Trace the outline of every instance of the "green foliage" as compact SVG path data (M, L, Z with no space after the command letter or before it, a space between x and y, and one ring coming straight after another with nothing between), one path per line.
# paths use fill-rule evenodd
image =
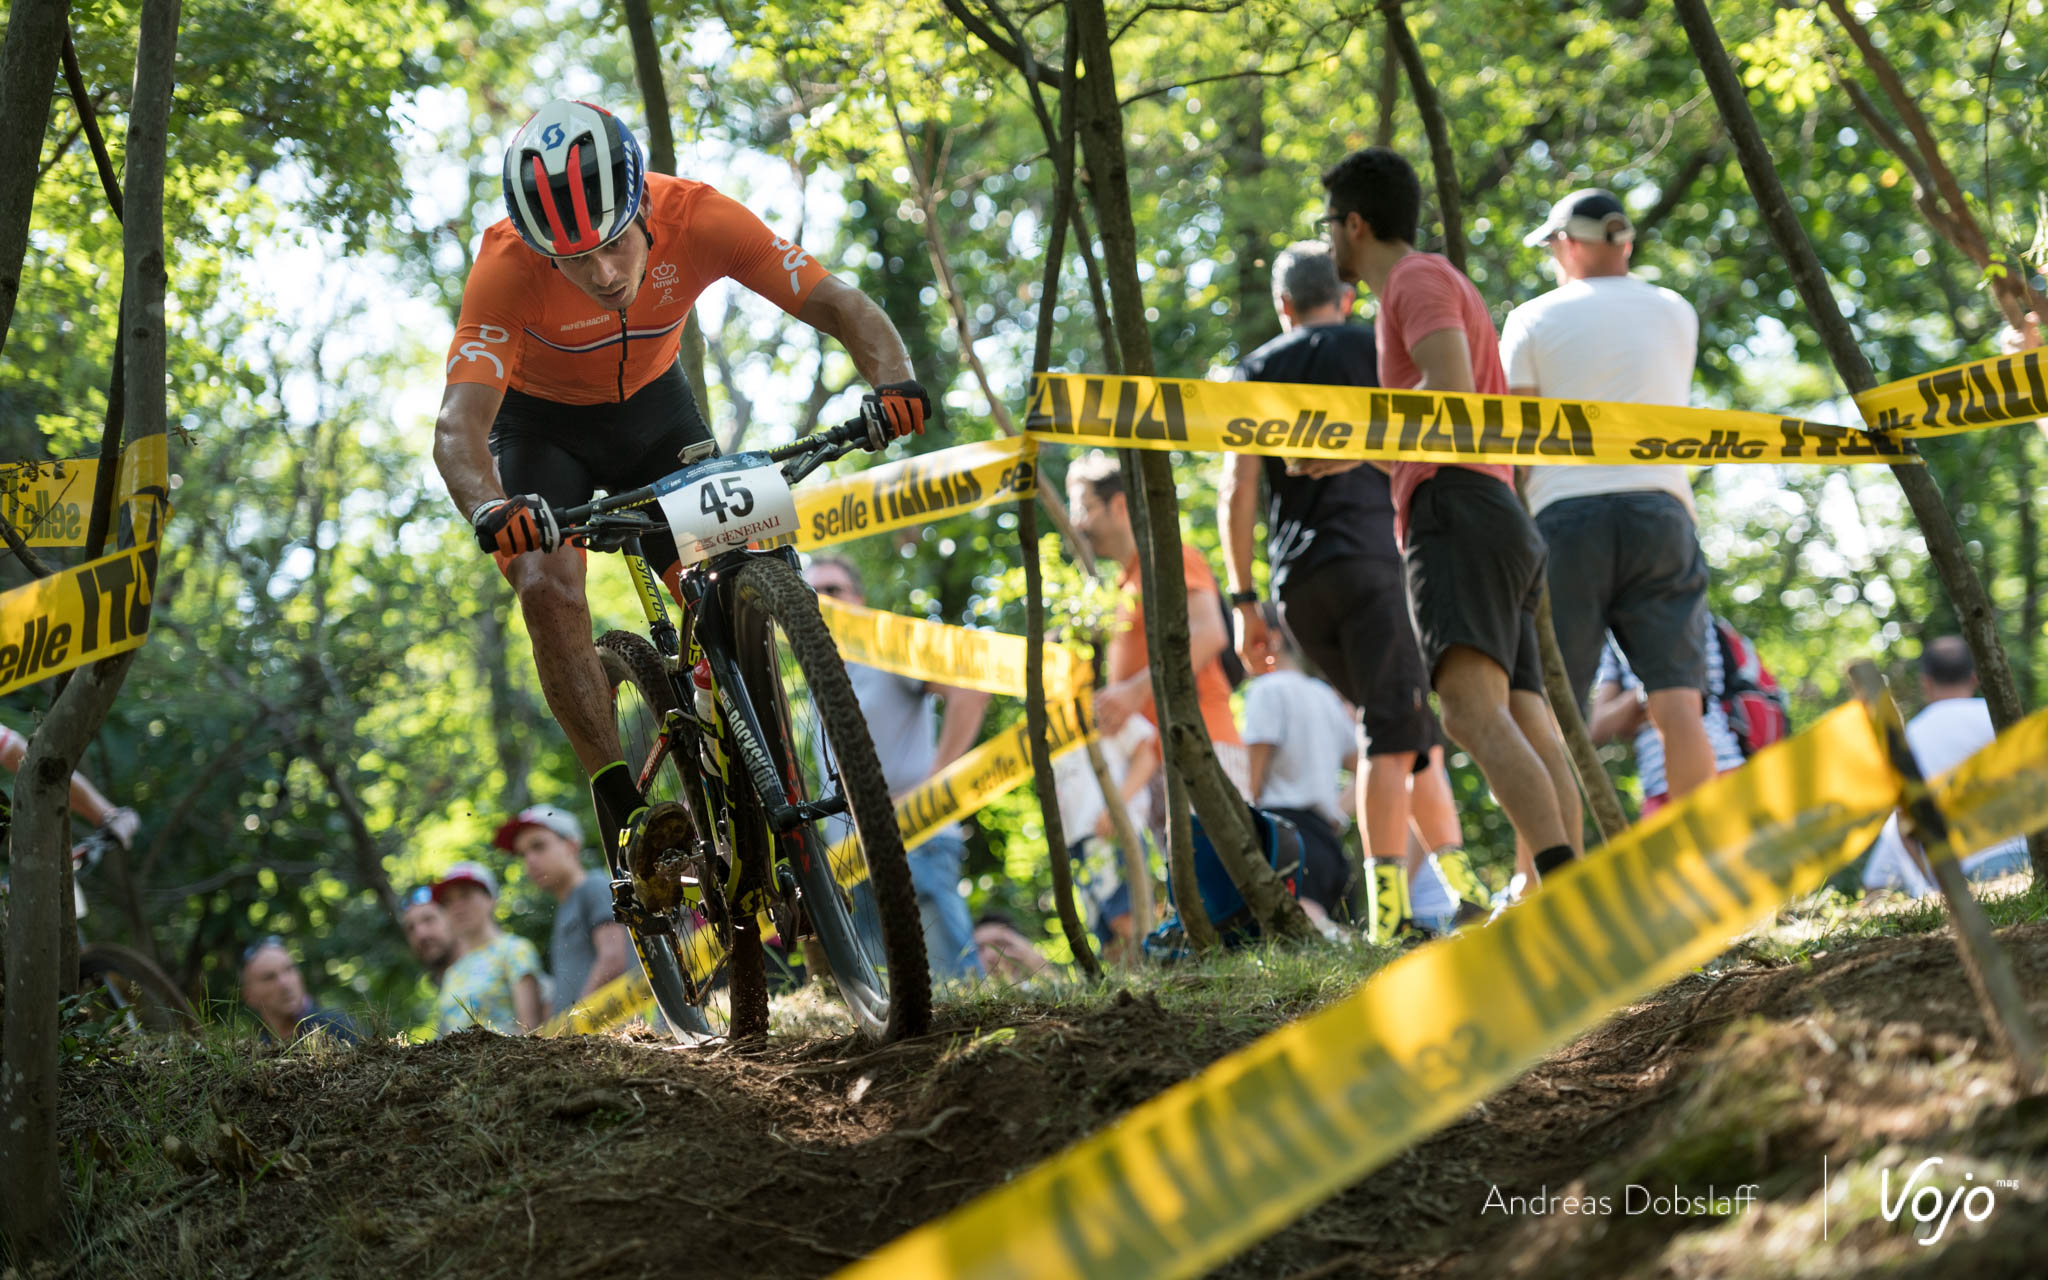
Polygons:
M533 798L583 807L580 773L544 709L510 595L448 506L427 454L440 351L481 229L499 216L498 144L532 106L566 92L641 114L617 6L411 0L190 0L185 11L167 203L177 490L154 636L85 767L146 819L128 876L89 884L91 930L144 937L184 982L228 1003L241 942L277 930L298 943L319 998L413 1025L422 993L381 894L480 850L500 814ZM939 239L995 397L1017 412L1041 309L1051 307L1057 368L1103 368L1099 322L1077 258L1042 296L1054 167L1025 82L935 0L888 5L775 0L762 5L655 5L683 169L748 200L795 197L808 249L887 308L941 404L940 428L904 446L915 452L998 435L992 406L969 369L926 234ZM1707 403L1836 417L1838 389L1759 220L1678 26L1638 1L1454 0L1408 12L1452 128L1471 274L1499 315L1550 287L1544 257L1520 238L1565 189L1602 184L1624 195L1642 227L1637 269L1689 297L1702 317L1700 384ZM1375 137L1384 36L1376 10L1313 0L1258 0L1157 8L1130 1L1111 6L1147 311L1162 373L1208 377L1275 332L1267 271L1277 249L1310 235L1322 167ZM1823 12L1744 1L1715 7L1794 201L1876 368L1894 377L1988 352L1999 321L1980 272L1931 231L1913 205L1913 179L1836 86L1830 59L1869 88L1854 51ZM1806 721L1840 697L1843 662L1875 651L1899 678L1922 636L1955 628L1895 484L1880 471L1720 469L1697 480L1715 604L1757 641ZM90 454L100 434L120 283L120 233L60 94L0 394L0 446L7 458ZM2038 272L2048 240L2048 53L2027 0L1993 56L2005 5L1890 6L1872 18L1995 244ZM2048 442L2017 428L1930 445L1924 452L1970 542L2030 698L2048 675L2038 522ZM992 510L845 546L879 608L1022 632L1016 514ZM851 362L769 308L741 298L707 321L714 349L713 421L754 445L845 409ZM1021 790L981 814L968 870L978 904L1006 909L1040 937L1056 935L1036 799ZM135 4L90 0L73 8L79 52L119 166ZM1071 637L1103 635L1118 603L1048 536L1041 549L1052 628ZM1184 535L1218 565L1216 459L1175 457ZM1512 843L1476 772L1452 756L1469 841L1487 866L1504 866ZM1420 123L1405 88L1395 105L1393 143L1425 170L1425 238L1440 224ZM1062 11L1043 5L1009 15L1043 66L1065 58ZM592 562L599 627L635 616L617 567ZM539 939L551 906L507 866L509 921ZM49 693L39 687L7 699L7 720L26 730ZM1067 459L1048 449L1042 482L1057 492ZM991 732L1022 713L999 699Z

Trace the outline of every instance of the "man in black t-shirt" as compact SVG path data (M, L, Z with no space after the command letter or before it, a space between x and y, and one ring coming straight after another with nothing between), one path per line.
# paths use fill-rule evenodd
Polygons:
M1483 911L1486 895L1466 863L1435 722L1426 702L1429 681L1410 621L1388 475L1374 467L1359 467L1321 479L1292 474L1283 458L1234 453L1224 460L1221 531L1241 657L1254 675L1268 668L1267 630L1251 575L1260 475L1268 492L1266 523L1270 588L1296 646L1358 712L1365 769L1359 776L1358 805L1367 864L1368 926L1374 941L1389 942L1414 931L1407 881L1425 865L1442 875L1462 902L1461 920ZM1341 281L1326 245L1304 241L1283 251L1274 261L1273 290L1283 334L1245 357L1236 371L1241 380L1301 384L1378 386L1374 330L1347 320L1356 292ZM1411 816L1421 838L1410 842Z

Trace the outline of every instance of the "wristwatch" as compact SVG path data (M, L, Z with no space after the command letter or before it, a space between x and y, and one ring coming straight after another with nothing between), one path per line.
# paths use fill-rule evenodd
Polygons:
M1233 606L1251 605L1259 603L1260 598L1256 589L1246 589L1230 593L1229 600Z

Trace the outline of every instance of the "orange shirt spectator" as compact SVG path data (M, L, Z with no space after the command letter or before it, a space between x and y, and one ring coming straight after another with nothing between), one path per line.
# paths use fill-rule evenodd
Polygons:
M1119 615L1117 635L1110 642L1107 663L1107 679L1113 684L1149 666L1143 601L1139 585L1139 570L1135 554L1124 566L1118 585L1127 592L1126 602ZM1213 657L1195 673L1198 702L1212 742L1219 744L1241 744L1241 738L1230 708L1230 687L1219 658ZM1182 544L1184 582L1191 598L1202 592L1213 598L1219 594L1216 580L1205 558L1194 547ZM1148 692L1138 710L1157 725L1158 715Z

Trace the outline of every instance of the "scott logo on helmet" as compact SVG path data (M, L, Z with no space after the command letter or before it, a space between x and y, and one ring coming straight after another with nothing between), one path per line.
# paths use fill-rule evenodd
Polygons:
M561 124L555 123L548 126L542 131L542 140L545 147L551 151L562 146L566 137L565 130Z

